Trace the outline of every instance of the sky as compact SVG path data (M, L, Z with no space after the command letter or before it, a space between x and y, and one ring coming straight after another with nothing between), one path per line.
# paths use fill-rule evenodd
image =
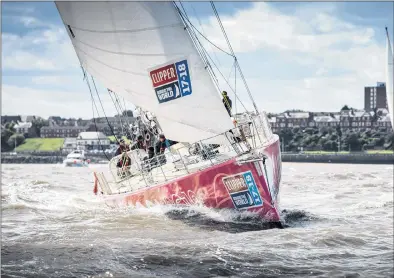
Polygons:
M254 99L260 109L270 112L281 112L288 109L300 109L308 111L337 111L345 104L357 108L363 108L364 86L371 86L380 81L385 81L385 26L389 27L390 36L393 40L393 2L325 2L321 3L295 2L217 2L216 7ZM54 116L91 118L93 115L91 97L74 50L54 3L50 2L2 2L2 115L38 115L44 117ZM209 2L183 3L193 24L212 42L224 50L229 51L224 37L214 16ZM214 48L207 41L201 40L215 63L233 88L235 83L232 58ZM106 115L111 116L116 115L116 110L105 89L100 84L100 80L96 80ZM237 91L244 104L250 109L252 103L237 77ZM220 80L221 88L230 91L224 80ZM127 108L133 108L132 103L127 103ZM99 106L99 117L104 115Z

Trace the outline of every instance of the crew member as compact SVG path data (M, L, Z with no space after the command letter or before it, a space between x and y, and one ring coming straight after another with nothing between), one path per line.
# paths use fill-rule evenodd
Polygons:
M139 135L137 138L137 140L133 145L131 148L131 150L139 149L144 150L146 151L146 147L144 143L144 140L142 135Z
M223 98L222 101L225 107L225 108L231 118L231 116L232 102L230 98L228 96L226 91L223 91L222 94Z
M131 161L130 157L128 157L127 152L131 150L130 149L126 144L124 140L125 139L120 139L119 142L119 146L115 154L115 156L122 155L119 159L118 164L117 162L117 167L121 168L121 167L130 165Z
M159 137L159 142L157 142L156 147L156 154L163 154L165 150L166 149L175 144L178 143L178 142L167 139L166 138L162 133Z
M130 150L128 146L126 144L124 139L120 139L119 142L119 146L115 153L115 156L117 156L121 154Z

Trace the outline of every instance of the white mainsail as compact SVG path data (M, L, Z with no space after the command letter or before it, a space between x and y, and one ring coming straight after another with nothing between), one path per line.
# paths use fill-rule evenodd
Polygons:
M388 33L386 28L387 36L387 42L386 49L387 53L386 70L386 91L388 108L392 127L394 128L393 120L394 118L394 107L393 100L394 102L393 93L394 88L393 81L394 77L393 66L394 59L393 58L393 50L390 41Z
M184 142L194 142L220 134L232 128L233 124L225 109L215 86L185 27L172 2L65 2L55 2L82 66L89 73L109 89L118 93L137 106L155 114L161 127L169 139ZM222 142L222 138L218 138L218 143Z

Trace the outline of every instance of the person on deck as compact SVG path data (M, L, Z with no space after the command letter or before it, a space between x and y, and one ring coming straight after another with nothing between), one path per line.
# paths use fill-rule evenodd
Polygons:
M144 143L144 140L142 135L140 135L137 137L137 141L131 146L131 150L139 149L144 150L146 151L146 147Z
M157 142L156 147L156 154L159 155L164 153L165 149L166 149L175 144L178 143L178 142L167 139L166 138L162 133L159 137L159 142Z
M117 156L121 154L130 150L128 146L126 144L124 139L120 139L119 142L119 146L115 153L115 156Z
M230 98L228 96L226 91L223 91L222 94L223 98L222 101L225 107L225 108L231 118L231 116L232 102Z
M117 156L121 155L116 165L119 168L125 169L124 167L130 166L131 162L131 158L127 155L127 152L130 151L129 145L128 147L123 139L120 139L119 142L119 146L115 154L115 156ZM117 174L119 175L125 175L125 173L126 172L122 171Z

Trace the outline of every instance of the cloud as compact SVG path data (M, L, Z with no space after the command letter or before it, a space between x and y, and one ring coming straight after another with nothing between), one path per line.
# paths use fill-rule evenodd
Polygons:
M45 29L34 29L26 34L22 35L7 33L2 33L2 51L3 70L19 70L23 71L30 70L53 71L58 71L68 69L75 69L79 64L78 60L67 34L62 26L51 26Z
M37 85L60 85L69 84L75 81L76 76L58 76L50 75L48 76L33 76L31 79L32 83L33 83Z
M35 11L34 7L28 6L24 4L25 5L21 5L18 3L13 2L15 3L10 2L12 3L8 3L5 5L3 4L1 8L2 9L2 13L9 13L26 14L30 14L35 12Z
M19 17L15 17L15 19L23 24L24 26L29 27L34 27L45 26L45 23L41 21L34 17L28 16L17 16Z
M339 41L342 43L352 43L362 45L370 42L374 32L372 28L358 28L331 15L317 11L311 18L307 19L281 13L270 4L263 2L256 2L251 9L243 10L239 12L234 16L225 16L221 18L223 24L226 30L235 52L248 52L267 47L282 50L315 53L323 49L327 49L335 45ZM212 17L203 27L206 32L213 42L222 48L228 49L227 44L223 36L216 19Z
M285 14L270 3L256 2L251 8L239 11L233 16L222 16L221 20L234 50L239 59L244 71L248 73L248 66L253 68L260 62L259 68L263 73L259 79L246 73L246 78L257 102L267 110L281 111L291 108L302 108L308 110L330 110L339 109L344 102L359 107L363 107L363 87L384 79L384 42L377 42L375 31L371 26L360 26L337 17L335 9L330 5L325 9L319 9L319 5L314 5L315 9L298 10L290 14ZM211 17L204 21L200 30L205 30L204 34L212 41L220 47L228 51L227 44L215 17ZM214 50L223 60L225 56L201 38L201 40L211 54ZM281 63L274 62L264 66L261 62L267 59L267 54L272 62L276 57ZM249 56L254 56L254 62L245 64L242 60L250 60ZM297 69L286 76L282 72L289 72L288 68ZM245 90L241 89L244 99L246 95ZM293 76L300 76L296 80L292 80ZM226 75L229 69L225 69Z
M36 57L38 56L26 51L17 50L12 52L11 56L3 57L3 69L28 70L32 69L47 70L57 70L54 61L50 60L51 59Z
M6 85L2 85L2 115L11 114L36 115L46 117L57 115L65 117L70 117L79 118L77 117L92 118L93 113L92 110L92 104L89 92L87 90L75 91L71 91L47 89L34 89L29 87ZM116 114L116 110L108 94L101 93L100 96L107 116L112 116ZM96 103L100 116L104 116L103 112L100 105L96 99ZM95 116L97 116L97 112L95 110Z

